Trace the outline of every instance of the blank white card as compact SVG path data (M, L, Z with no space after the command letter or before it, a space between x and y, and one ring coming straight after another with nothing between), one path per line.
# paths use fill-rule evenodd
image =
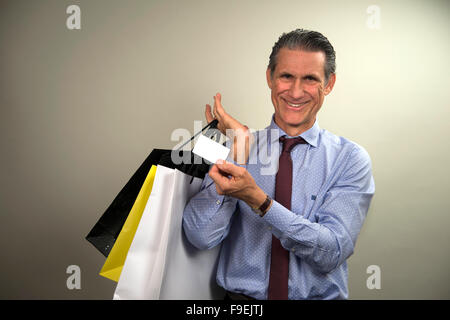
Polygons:
M200 136L196 143L194 147L193 152L199 156L211 162L215 164L218 159L226 160L230 151L230 149L222 145L203 135Z

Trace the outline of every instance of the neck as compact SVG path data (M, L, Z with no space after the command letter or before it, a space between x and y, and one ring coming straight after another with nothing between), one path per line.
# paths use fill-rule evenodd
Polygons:
M288 135L292 137L298 136L304 132L310 129L314 125L315 121L310 124L309 123L298 125L300 126L290 126L288 125L280 126L275 117L275 123Z

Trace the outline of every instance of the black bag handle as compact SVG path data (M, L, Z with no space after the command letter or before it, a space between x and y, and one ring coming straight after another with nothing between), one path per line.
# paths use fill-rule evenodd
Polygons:
M217 132L217 131L211 129L217 129L218 120L214 119L204 127L198 132L193 135L190 139L183 144L177 149L176 150L172 150L172 152L175 152L179 153L184 146L189 143L193 140L200 134L207 129L209 129L205 135L212 139ZM192 161L190 165L187 166L187 170L184 172L192 176L190 183L192 183L194 176L193 171L198 167L192 162L196 161ZM209 167L202 159L202 164L199 165L202 167L206 166ZM194 160L195 157L192 153L193 148L191 148L191 160ZM220 134L216 136L216 141L219 142L220 138ZM212 132L210 137L208 134L211 130L212 130ZM207 169L204 170L208 171Z
M178 152L186 145L194 139L200 134L207 129L217 129L218 120L216 119L214 119L198 132L194 134L191 138L176 150L174 151ZM211 139L214 135L215 131L214 131L211 137L210 137ZM192 152L192 149L191 150Z

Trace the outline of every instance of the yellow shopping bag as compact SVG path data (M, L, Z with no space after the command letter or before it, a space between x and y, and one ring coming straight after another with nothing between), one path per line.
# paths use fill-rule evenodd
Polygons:
M156 166L153 164L150 170L136 199L134 204L113 247L106 260L99 274L102 276L112 280L118 282L124 264L127 256L127 254L132 242L141 218L151 192L156 172Z

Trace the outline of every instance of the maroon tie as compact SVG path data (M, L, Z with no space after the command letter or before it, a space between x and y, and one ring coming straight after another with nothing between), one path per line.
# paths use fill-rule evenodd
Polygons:
M279 239L272 235L272 240L271 261L268 294L268 300L288 300L289 255L289 251L283 248ZM300 137L294 138L288 138L284 137L280 137L280 142L284 145L279 160L279 168L276 176L275 197L276 201L288 209L291 210L292 178L292 162L290 153L294 146L300 143L306 143L304 139Z

